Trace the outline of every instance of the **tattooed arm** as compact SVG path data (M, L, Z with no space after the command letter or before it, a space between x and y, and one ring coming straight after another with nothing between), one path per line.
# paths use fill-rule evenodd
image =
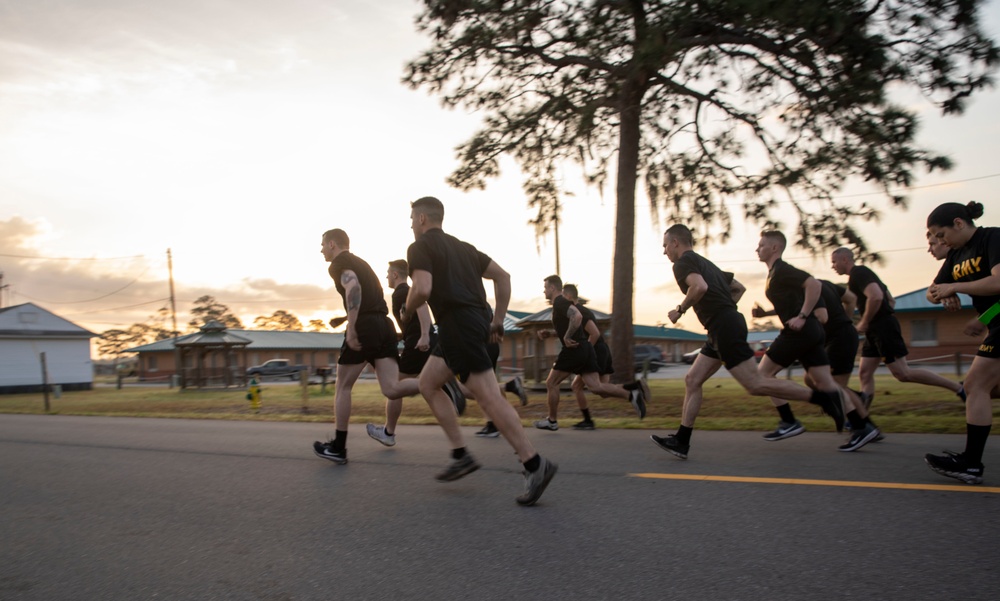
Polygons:
M346 331L346 341L348 346L352 349L357 350L361 350L361 345L357 334L356 327L357 320L362 299L362 293L358 279L353 270L345 270L341 275L340 282L344 288L345 310L347 311L348 323Z

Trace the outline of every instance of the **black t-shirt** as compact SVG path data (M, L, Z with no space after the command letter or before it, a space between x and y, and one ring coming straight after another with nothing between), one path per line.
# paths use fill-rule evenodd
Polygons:
M570 320L567 311L575 305L563 296L557 295L552 302L552 321L558 337L562 341L565 336L569 326ZM570 339L580 342L587 340L587 335L583 328L586 322L582 321L580 325L572 335Z
M838 285L826 280L819 280L822 286L821 299L825 306L828 316L828 320L824 325L827 333L833 332L847 324L852 324L852 319L847 314L842 303L842 298L847 289L842 286Z
M990 227L978 227L969 242L961 248L950 250L938 274L933 283L948 283L976 281L990 276L992 270L1000 261L1000 228ZM975 309L980 315L1000 300L1000 295L976 296L970 295Z
M693 251L689 249L673 265L673 272L677 283L683 293L687 294L689 287L686 281L687 276L693 273L699 274L707 283L708 289L702 297L693 308L701 323L707 328L715 317L726 311L736 311L737 307L730 290L730 285L733 280L733 274L721 271L716 265Z
M577 308L581 313L583 318L579 329L584 330L585 335L589 340L589 335L586 334L585 327L588 322L593 322L600 332L600 328L596 321L596 317L590 309L580 304L576 304ZM603 333L600 333L598 338L597 342L603 341Z
M857 302L858 310L862 316L866 313L867 298L864 292L865 288L871 283L877 283L883 294L883 298L880 306L877 312L873 317L873 321L887 317L894 312L889 303L889 296L887 288L879 278L870 268L856 264L851 270L849 276L848 289L857 296Z
M375 313L388 314L388 308L385 302L380 280L369 265L363 260L348 251L344 251L335 257L331 263L328 271L335 285L343 300L345 309L349 306L345 295L346 291L341 282L341 276L343 272L349 270L354 272L357 277L361 291L361 304L359 308L359 314L368 313Z
M415 315L405 326L399 322L400 318L400 313L405 304L409 289L409 285L404 282L397 285L393 292L391 300L392 306L393 316L402 331L405 344L412 349L420 339L421 329L419 318Z
M784 323L798 316L802 308L805 295L803 284L812 276L808 273L789 264L779 258L772 266L769 271L765 289L765 295L772 304L780 320ZM817 302L816 307L823 307L822 296Z
M488 308L485 290L481 277L492 261L490 257L479 251L472 245L443 232L439 227L426 232L408 248L407 257L410 275L418 270L427 271L433 276L432 289L428 303L438 321L452 310L463 307Z

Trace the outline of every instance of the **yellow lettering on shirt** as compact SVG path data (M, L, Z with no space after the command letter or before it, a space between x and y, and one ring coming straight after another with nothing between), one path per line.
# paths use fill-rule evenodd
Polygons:
M953 266L953 280L958 280L964 277L980 271L980 265L983 257L975 257L977 258L968 259Z

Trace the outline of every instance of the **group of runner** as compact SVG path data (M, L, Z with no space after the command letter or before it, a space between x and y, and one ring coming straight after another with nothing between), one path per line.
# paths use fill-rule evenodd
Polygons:
M782 260L786 237L774 229L762 233L756 252L769 269L764 293L774 308L753 307L753 317L777 316L784 327L757 366L747 339L747 323L735 306L746 289L729 274L695 252L691 232L685 225L674 225L664 234L663 247L685 299L667 315L673 324L692 307L708 333L708 339L686 376L681 422L675 434L650 437L657 446L684 460L689 454L692 429L702 401L703 385L723 364L749 394L770 396L780 417L777 429L763 436L766 441L778 441L801 434L805 429L792 412L788 400L806 401L819 406L832 417L838 432L849 422L852 434L838 450L852 452L884 437L867 413L874 397L874 371L883 361L896 380L946 388L966 403L967 443L963 453L926 454L925 461L933 471L974 485L983 482L982 454L993 422L991 401L1000 391L1000 228L978 227L974 221L983 215L983 205L974 201L967 204L947 203L938 206L926 220L930 254L945 261L927 292L928 300L954 312L962 308L958 293L968 294L979 316L978 323L965 326L966 334L985 337L962 384L926 370L910 368L906 361L907 349L893 309L895 302L885 285L870 268L856 264L852 250L838 247L830 257L835 272L848 276L847 287L820 280ZM805 386L776 379L774 375L797 360L806 368ZM864 337L859 370L860 391L848 388L861 333ZM861 317L856 326L851 319L856 306Z
M968 326L965 332L985 337L963 384L906 365L907 350L893 312L894 298L872 269L855 264L852 250L839 247L831 256L834 271L849 278L846 287L817 279L781 259L787 243L781 231L762 232L756 255L769 267L765 293L773 308L753 307L753 317L777 316L783 328L758 365L747 341L747 322L736 306L746 287L695 251L692 233L685 225L674 225L665 232L662 244L684 298L667 316L674 323L692 309L707 331L707 341L686 376L681 421L676 433L650 437L657 446L680 458L687 459L695 420L702 404L704 383L723 366L751 395L771 397L779 418L777 429L763 436L766 441L781 441L805 432L788 401L805 401L818 406L831 417L838 432L848 423L852 435L838 450L852 453L883 436L869 416L876 368L883 361L898 380L948 388L966 402L968 432L965 452L924 457L933 470L968 483L982 483L982 453L991 427L991 401L1000 383L1000 230L973 224L983 213L981 203L940 205L927 219L929 253L945 261L927 294L930 301L958 311L958 292L972 296L981 327ZM444 206L437 198L425 197L411 203L411 226L415 239L404 260L390 262L386 280L393 292L392 312L403 332L404 355L397 354L397 338L377 276L368 264L350 252L349 236L339 228L323 233L322 252L348 315L345 342L338 362L334 438L314 444L314 453L339 465L347 462L346 443L353 385L368 363L373 366L386 403L386 425L367 424L369 436L392 447L403 396L423 395L451 445L451 462L436 479L453 482L481 467L466 447L458 420L467 397L476 399L489 421L477 436L504 436L523 464L525 484L517 503L530 506L539 499L559 467L535 451L505 393L515 393L524 405L527 400L520 377L498 386L495 371L511 289L510 275L486 254L443 231ZM557 431L560 384L570 376L583 418L573 429L594 429L583 387L598 395L628 400L641 419L651 396L644 378L622 385L610 384L610 353L591 312L581 302L576 287L555 275L544 278L544 295L552 306L552 328L541 330L539 337L557 336L562 347L546 381L548 416L534 423L536 428ZM797 360L806 369L805 386L775 376ZM861 333L865 338L859 372L860 390L848 388ZM495 307L488 305L483 279L493 282ZM861 316L856 326L851 319L856 307Z

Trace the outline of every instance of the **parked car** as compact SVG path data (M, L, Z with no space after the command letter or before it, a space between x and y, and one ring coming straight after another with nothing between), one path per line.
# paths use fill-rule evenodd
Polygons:
M260 365L249 367L246 372L248 376L257 376L261 377L272 376L286 376L293 380L299 379L299 372L308 370L308 366L299 364L292 364L288 359L272 359Z
M662 352L660 348L654 345L636 345L634 348L634 367L636 372L640 372L646 369L650 372L656 372L661 366L665 364Z

